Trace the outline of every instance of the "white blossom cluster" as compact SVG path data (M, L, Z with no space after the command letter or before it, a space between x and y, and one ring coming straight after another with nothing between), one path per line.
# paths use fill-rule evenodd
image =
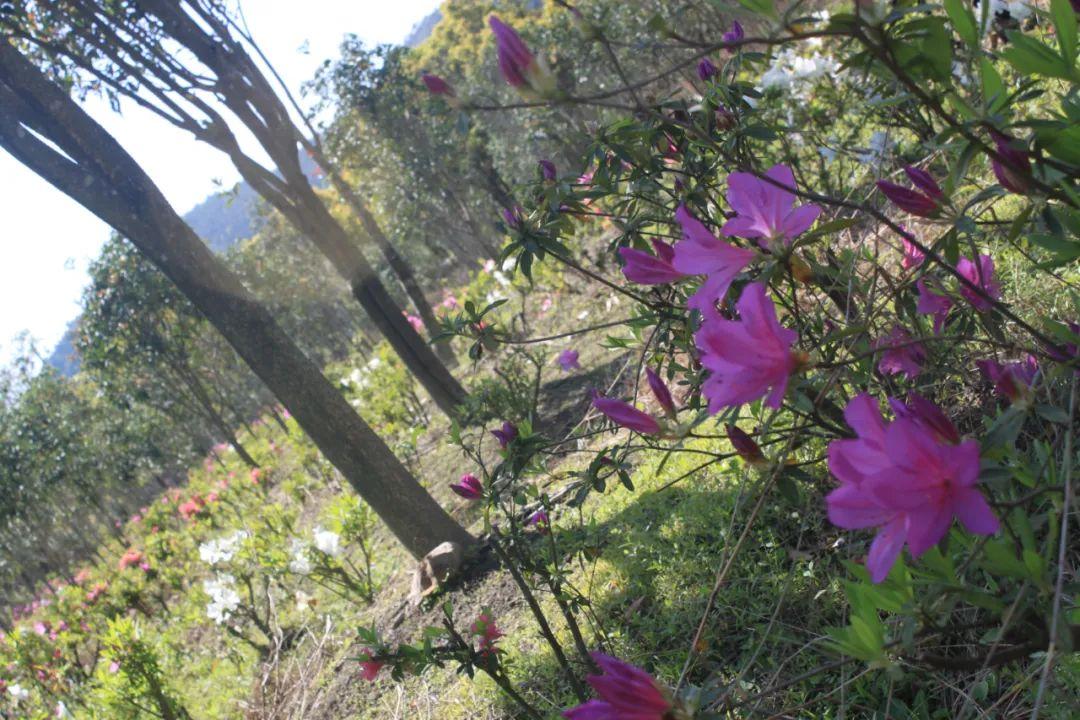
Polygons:
M317 527L316 527L313 534L315 547L321 552L331 557L337 557L341 554L340 537L337 533Z
M762 76L760 82L760 89L765 90L773 88L789 93L797 97L803 97L808 93L810 85L816 80L827 75L834 75L838 72L840 65L834 58L816 51L809 57L798 55L794 48L787 48L776 55L771 65Z
M235 590L235 580L231 574L220 574L214 578L203 581L203 587L210 600L206 607L206 616L220 625L228 619L240 604L241 600L239 593Z
M370 374L382 365L382 360L377 356L371 358L363 367L355 368L345 379L346 384L350 385L358 389L362 389L368 385Z
M308 544L300 538L293 538L291 544L289 569L293 572L300 575L307 575L311 573L312 569L312 565L308 553Z
M251 535L247 530L239 530L231 535L216 539L206 541L199 546L199 553L201 560L211 566L227 562L233 558L239 548L240 544Z

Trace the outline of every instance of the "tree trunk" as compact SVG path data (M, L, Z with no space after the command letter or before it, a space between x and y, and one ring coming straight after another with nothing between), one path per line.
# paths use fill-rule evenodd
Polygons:
M244 179L270 204L280 211L302 234L315 244L348 283L354 295L405 364L444 412L453 417L467 396L464 389L410 324L359 250L313 190L299 163L297 139L302 136L284 105L253 60L217 15L195 6L203 26L179 5L168 0L144 0L139 6L157 17L170 35L216 75L215 92L221 100L251 132L279 170L280 177L270 173L244 153L228 124L218 116L207 126L195 130L196 136L227 153Z
M425 294L417 281L411 266L388 239L380 226L366 205L357 195L321 150L313 143L305 142L306 147L329 178L335 189L359 220L370 239L374 242L393 271L416 309L429 335L433 338L441 332L439 323ZM434 343L437 355L449 367L457 363L448 342Z
M444 540L470 545L474 539L431 498L388 448L239 281L209 250L171 207L144 171L100 125L8 43L0 43L0 144L23 163L127 237L200 310L289 411L325 455L413 555L419 558ZM361 289L377 300L373 286L361 283Z

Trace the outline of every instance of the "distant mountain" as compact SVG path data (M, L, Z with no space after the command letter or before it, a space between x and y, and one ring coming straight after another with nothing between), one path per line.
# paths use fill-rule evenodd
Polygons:
M438 8L414 25L412 29L404 40L403 44L410 48L415 48L424 42L432 33L442 17L441 11Z
M246 182L242 182L231 192L215 194L208 197L184 216L185 220L214 252L219 253L226 251L238 241L252 236L255 231L255 211L259 196Z
M48 365L54 368L62 375L66 377L72 377L80 368L80 359L74 343L78 329L80 316L69 322L63 335L46 361Z

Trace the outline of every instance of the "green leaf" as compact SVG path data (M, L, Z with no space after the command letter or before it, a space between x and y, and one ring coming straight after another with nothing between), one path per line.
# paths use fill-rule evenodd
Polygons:
M1063 128L1040 129L1035 132L1047 152L1054 157L1074 165L1080 165L1080 125L1073 124Z
M1078 39L1077 14L1069 0L1051 0L1051 13L1063 60L1069 68L1074 66L1077 56L1077 43Z
M1070 80L1075 74L1075 68L1073 63L1067 63L1062 56L1043 43L1019 32L1011 31L1006 34L1010 42L1010 47L1002 52L1002 56L1019 72L1026 75L1036 74Z
M757 15L762 15L774 19L778 16L773 0L738 0L739 4ZM714 4L720 4L714 0Z
M944 0L944 7L957 33L969 47L978 48L980 44L979 32L973 15L964 0Z
M986 106L990 112L996 112L1005 102L1007 97L1005 85L1000 75L992 63L987 58L982 58L980 67L984 100Z

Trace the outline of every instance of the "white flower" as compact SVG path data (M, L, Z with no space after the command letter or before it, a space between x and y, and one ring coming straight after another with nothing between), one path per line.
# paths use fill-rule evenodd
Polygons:
M778 63L774 63L762 76L760 82L760 87L763 89L775 88L784 90L791 86L792 76L788 70Z
M203 587L210 600L206 607L206 613L208 618L219 624L227 620L240 604L241 599L234 586L235 580L232 575L222 574L214 578L204 581Z
M230 561L239 548L240 544L251 535L245 530L239 530L232 535L205 542L199 546L200 558L209 565L213 565Z
M516 258L511 256L506 258L503 262L500 268L505 272L509 272L513 270L516 265Z
M55 717L60 718L69 718L73 717L66 707L65 703L62 701L58 701L55 710Z
M30 694L28 690L17 683L9 685L8 692L16 704L29 698Z
M497 270L493 273L493 277L496 281L501 287L506 287L510 285L510 281L501 270Z
M314 543L316 548L323 553L332 557L337 557L341 553L340 542L340 536L336 533L316 527L314 531Z
M310 574L312 567L307 551L308 546L306 542L298 538L292 538L291 552L292 558L289 565L290 570L296 574L305 575Z
M297 610L302 613L312 609L316 606L317 600L315 597L301 590L298 590L295 595Z

